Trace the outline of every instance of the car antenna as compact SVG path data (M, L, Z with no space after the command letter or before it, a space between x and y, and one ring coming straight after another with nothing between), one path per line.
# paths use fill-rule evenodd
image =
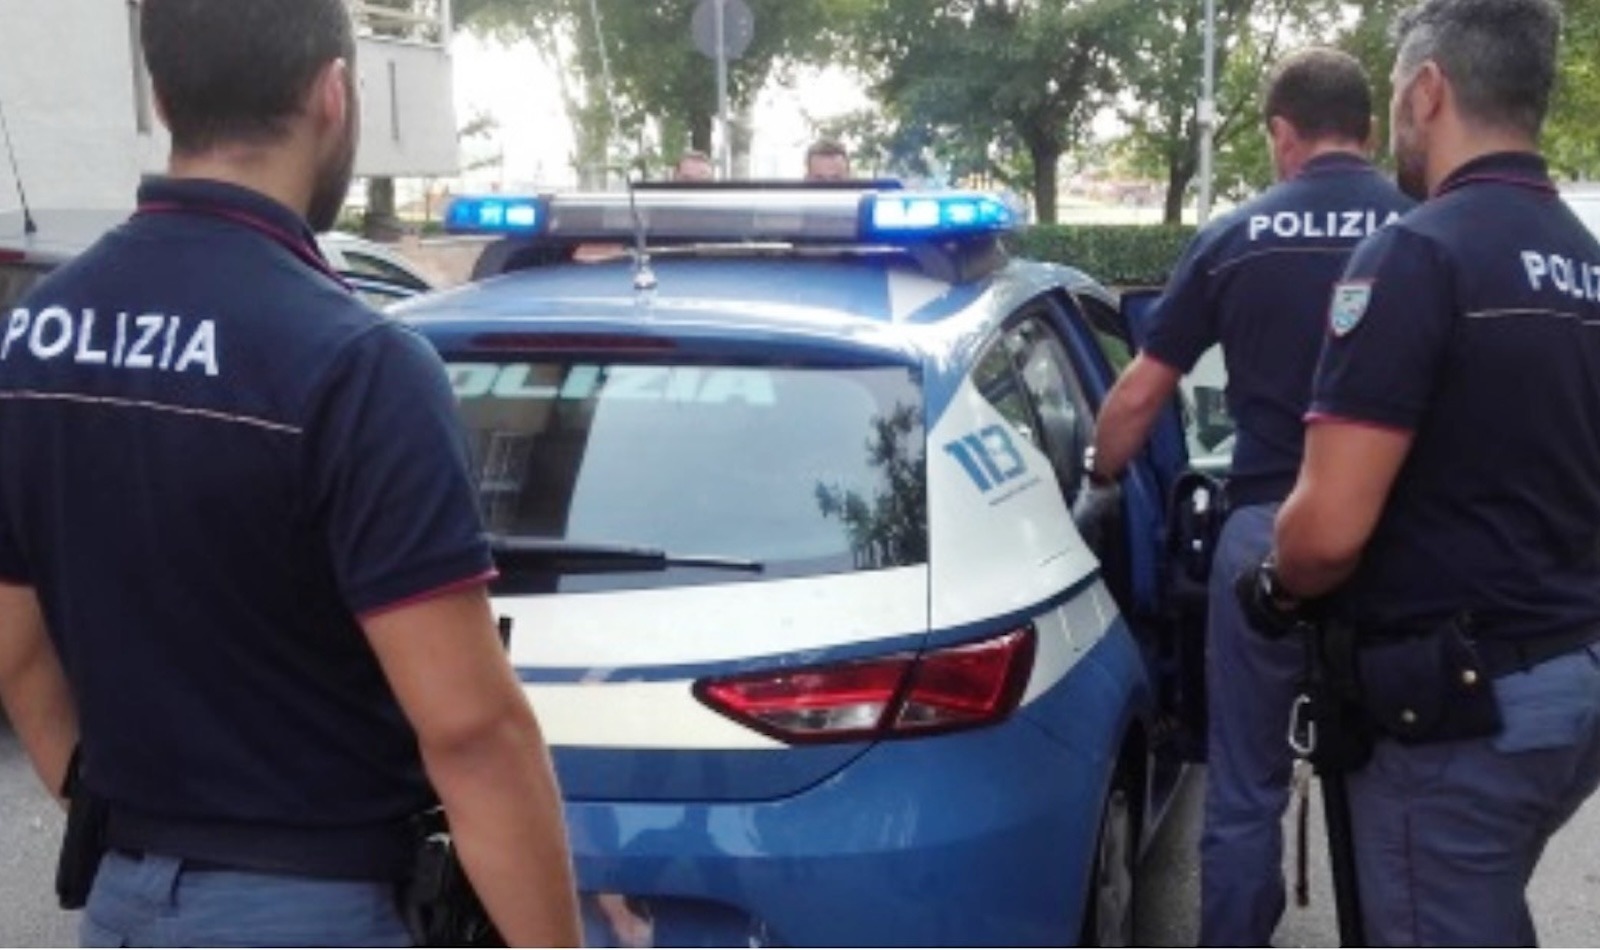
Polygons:
M657 287L658 282L650 263L650 258L646 241L646 228L637 205L635 183L630 175L626 180L627 190L634 235L634 275L633 284L636 292L644 293L654 291Z
M16 157L4 110L3 101L0 101L0 132L4 133L8 157L20 202L24 223L24 233L30 235L35 234L38 230L30 209Z

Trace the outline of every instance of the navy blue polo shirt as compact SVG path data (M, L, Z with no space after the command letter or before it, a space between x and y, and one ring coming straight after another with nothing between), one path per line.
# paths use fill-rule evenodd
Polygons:
M1433 199L1358 248L1329 308L1330 333L1316 379L1311 420L1334 418L1409 432L1414 441L1355 574L1338 595L1351 619L1374 626L1415 624L1470 609L1484 622L1485 635L1540 635L1600 621L1600 245L1559 198L1538 155L1506 152L1473 160L1450 175Z
M176 818L332 828L393 821L430 800L414 740L357 619L455 586L483 582L492 572L461 432L441 362L423 338L365 306L327 269L302 218L261 194L213 181L150 180L140 190L141 212L42 282L2 320L0 346L0 577L36 587L79 706L88 786L127 812Z
M1322 342L1328 290L1337 279L1357 242L1405 212L1412 203L1366 161L1353 153L1335 152L1312 158L1296 177L1280 183L1208 226L1193 240L1176 267L1153 314L1153 327L1143 353L1183 373L1189 372L1202 354L1214 344L1222 344L1227 373L1227 404L1237 432L1229 482L1230 499L1236 506L1282 502L1294 484L1303 451L1303 416L1309 403L1311 381Z

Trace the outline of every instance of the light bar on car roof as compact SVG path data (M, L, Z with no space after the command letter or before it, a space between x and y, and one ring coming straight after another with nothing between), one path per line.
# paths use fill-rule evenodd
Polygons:
M446 229L455 233L523 234L539 233L544 226L546 217L544 201L538 198L490 195L486 196L466 196L453 199L446 213Z
M869 204L864 236L888 239L922 236L932 237L998 233L1012 229L1015 217L1010 208L994 197L975 193L923 194L875 194Z
M631 197L626 193L582 194L537 197L496 195L456 197L446 213L446 228L452 232L542 237L559 240L631 242L640 226L647 242L870 244L906 244L994 235L1015 228L1017 218L1008 206L993 196L972 192L927 192L833 189L745 189L724 187L713 189L637 189Z

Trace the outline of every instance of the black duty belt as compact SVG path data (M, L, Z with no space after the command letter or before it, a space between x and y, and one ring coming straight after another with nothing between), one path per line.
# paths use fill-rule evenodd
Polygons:
M1542 636L1518 638L1478 638L1473 641L1473 646L1481 661L1486 674L1492 678L1526 671L1544 662L1575 651L1600 641L1600 626L1587 626L1582 628Z
M224 868L329 879L374 880L401 880L409 873L414 854L415 832L408 820L356 826L315 827L174 818L140 813L111 804L105 832L109 847L138 854L146 853L186 859L201 867Z

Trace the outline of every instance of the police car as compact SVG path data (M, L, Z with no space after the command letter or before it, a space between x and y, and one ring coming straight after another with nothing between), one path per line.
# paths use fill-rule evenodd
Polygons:
M1182 567L1193 541L1168 531L1167 501L1185 485L1185 436L1176 407L1118 488L1092 489L1084 474L1096 408L1132 348L1146 298L1125 302L1076 269L1007 259L1001 242L1012 212L990 196L871 187L812 188L658 187L621 195L458 198L448 213L453 230L502 235L483 255L479 280L396 308L442 352L467 427L501 575L493 592L512 659L540 716L563 788L589 943L625 945L972 945L1130 942L1137 860L1167 808L1198 734L1202 590ZM1185 526L1203 517L1205 504L1188 502Z
M45 274L83 251L104 233L127 219L127 212L77 209L46 209L27 212L0 213L0 308L18 299ZM358 293L373 306L381 307L425 292L433 286L426 276L407 260L384 247L354 235L334 232L318 236L319 248L333 269Z

